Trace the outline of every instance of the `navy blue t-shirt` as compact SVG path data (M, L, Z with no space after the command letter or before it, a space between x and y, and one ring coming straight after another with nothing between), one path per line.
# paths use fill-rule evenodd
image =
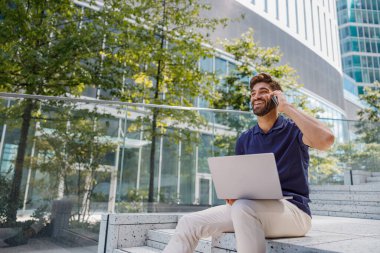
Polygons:
M236 155L240 155L264 153L274 153L279 175L282 191L284 196L291 196L294 198L288 200L306 213L311 216L310 208L308 204L310 201L309 197L308 176L309 157L308 146L303 143L302 138L303 134L294 122L280 115L271 129L266 134L261 130L258 124L241 134L237 141L235 151Z

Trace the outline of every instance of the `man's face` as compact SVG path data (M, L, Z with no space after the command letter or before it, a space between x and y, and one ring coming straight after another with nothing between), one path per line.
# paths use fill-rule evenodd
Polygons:
M275 104L271 101L271 97L270 94L272 91L270 88L269 84L262 82L260 82L255 85L251 91L251 102L254 114L261 117L265 115L275 108Z

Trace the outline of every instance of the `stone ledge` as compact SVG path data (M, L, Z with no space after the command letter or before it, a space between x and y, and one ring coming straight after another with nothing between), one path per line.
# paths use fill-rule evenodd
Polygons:
M158 229L164 229L175 228L178 220L178 214L141 213L130 213L126 214L106 214L102 215L99 237L98 253L112 252L116 249L121 248L137 247L142 246L145 244L149 230Z
M337 193L344 192L348 193L349 192L353 193L356 192L380 192L380 184L370 184L366 185L311 185L310 187L310 191L311 193L316 192L327 192L332 191Z
M178 214L170 214L150 213L128 213L124 214L109 214L109 224L112 225L123 225L144 224L170 223L177 222L178 220ZM102 221L106 221L108 215L103 213L102 217Z

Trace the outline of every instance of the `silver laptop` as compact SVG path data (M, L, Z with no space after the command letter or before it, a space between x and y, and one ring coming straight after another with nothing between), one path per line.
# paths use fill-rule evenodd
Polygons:
M273 153L261 153L263 154L243 155L236 156L214 157L208 158L208 162L212 178L216 190L217 198L222 199L287 199L292 197L283 197L278 172Z

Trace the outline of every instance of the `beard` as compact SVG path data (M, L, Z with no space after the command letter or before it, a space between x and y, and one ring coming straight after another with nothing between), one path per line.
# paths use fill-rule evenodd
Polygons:
M260 108L255 108L253 103L252 102L253 113L257 116L261 117L267 114L273 109L275 108L275 104L270 100L269 101L259 100L265 103L265 106Z

